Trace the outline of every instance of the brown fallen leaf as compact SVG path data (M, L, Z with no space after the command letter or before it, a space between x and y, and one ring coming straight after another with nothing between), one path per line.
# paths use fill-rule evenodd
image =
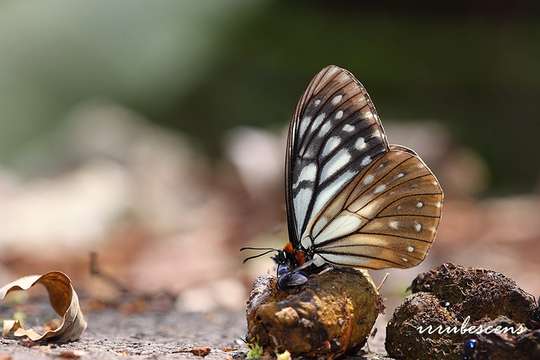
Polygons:
M4 320L2 335L7 336L11 334L16 337L26 337L33 341L66 342L78 340L86 328L87 324L81 311L77 294L73 288L71 281L66 275L60 272L50 272L43 275L33 275L20 278L0 288L0 301L4 299L11 291L23 290L27 290L37 284L43 285L46 289L49 295L49 299L54 310L63 319L57 328L48 330L44 333L40 334L33 329L24 329L19 320Z
M71 350L67 351L63 351L57 354L56 357L60 359L79 359L85 355L86 355L86 352L79 350Z
M205 357L211 352L211 351L210 347L194 347L191 349L191 353L196 356Z
M201 346L198 346L194 347L185 349L181 349L173 352L174 353L190 353L196 356L202 357L206 357L211 351L211 347Z

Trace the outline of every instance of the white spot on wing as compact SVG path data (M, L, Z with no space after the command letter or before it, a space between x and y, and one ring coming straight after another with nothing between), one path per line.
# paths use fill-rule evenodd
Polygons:
M416 232L420 232L422 229L422 225L420 223L416 222L414 226Z
M294 198L293 203L295 211L295 215L297 223L297 230L299 234L304 221L306 215L307 209L313 192L312 188L302 188Z
M330 129L332 125L331 124L330 122L325 122L322 126L319 132L319 135L320 137L324 137Z
M302 181L314 181L316 176L317 168L316 164L315 163L311 163L303 167L297 181L293 186L293 188L297 188Z
M399 228L399 222L394 220L389 222L389 226L391 229L398 230Z
M324 148L323 149L322 155L323 157L326 156L332 151L341 143L341 139L337 136L332 136L334 137L329 138Z
M414 247L412 246L408 246L407 248L407 252L411 253L414 252Z
M319 127L322 122L325 118L326 114L324 112L320 114L315 118L315 119L312 126L312 130L310 131L313 131Z
M332 104L333 105L337 105L341 100L343 96L342 95L338 95L334 97L331 102Z
M386 187L386 185L382 184L380 186L379 184L376 188L375 187L374 194L382 193L381 192L385 191Z
M343 110L342 112L341 110L337 112L335 116L335 118L339 120L340 119L343 117Z
M314 102L314 105L317 106L321 103L321 100L320 99L316 99Z
M304 138L303 137L308 126L311 120L311 117L309 116L305 116L302 120L300 124L299 135L300 138Z
M422 208L424 206L423 202L419 201L416 205L417 208Z
M355 127L353 125L347 124L343 126L343 131L348 132L350 132L354 131Z
M369 155L365 157L364 157L362 161L361 162L361 166L366 166L372 162L372 160L370 156Z
M350 161L351 155L347 149L341 149L332 157L328 161L324 166L322 170L320 183L329 177L333 175Z
M373 182L374 178L374 176L370 174L369 174L364 177L363 182L364 185L368 185Z
M366 146L367 146L363 137L359 137L355 143L355 148L358 150L362 150L366 148Z

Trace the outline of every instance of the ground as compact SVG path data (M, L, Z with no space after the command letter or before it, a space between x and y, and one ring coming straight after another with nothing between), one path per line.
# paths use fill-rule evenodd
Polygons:
M51 359L51 355L60 357L63 352L82 351L86 355L82 358L110 360L117 359L200 359L200 357L184 352L190 350L194 346L200 346L211 347L211 352L205 359L227 359L231 352L222 351L239 348L235 341L243 336L243 318L241 314L231 313L224 313L205 315L174 312L164 313L149 313L130 315L121 314L116 311L105 311L88 314L88 329L80 341L62 345L46 345L29 347L21 346L17 340L0 339L0 354L10 354L14 360L30 360Z
M156 313L151 312L127 315L111 310L107 310L88 314L88 329L80 341L68 344L56 345L26 346L24 342L17 340L0 339L0 360L4 360L3 354L10 355L12 360L49 360L53 358L71 358L81 350L82 359L110 360L119 359L202 359L188 352L195 346L208 347L212 350L204 359L229 359L242 358L243 351L235 351L244 348L239 341L245 334L245 319L243 313L225 312L206 314L191 314L178 312ZM363 357L350 357L350 359L363 359Z

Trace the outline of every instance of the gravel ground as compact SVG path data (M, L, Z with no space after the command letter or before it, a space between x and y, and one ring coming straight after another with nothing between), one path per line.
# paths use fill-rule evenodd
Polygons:
M194 347L208 347L212 350L204 359L244 359L244 347L236 341L245 335L245 319L243 313L224 312L208 314L198 314L174 312L166 313L149 313L126 315L112 310L87 314L88 328L80 341L68 344L56 345L26 345L25 341L0 339L0 360L4 360L3 355L11 356L11 360L35 360L68 359L79 358L74 354L81 353L81 359L111 360L120 359L203 359L189 352ZM374 354L367 357L355 356L348 359L385 359Z
M187 352L194 346L205 346L211 348L211 353L204 359L223 359L232 358L231 348L236 349L240 346L234 341L244 335L244 320L242 314L235 313L203 314L190 314L174 312L165 314L159 313L150 313L131 315L124 315L114 311L105 311L87 315L88 329L81 340L73 343L60 345L24 346L17 340L0 339L0 354L10 354L13 360L37 360L46 359L67 357L72 351L80 351L85 354L81 358L110 360L117 359L202 359Z

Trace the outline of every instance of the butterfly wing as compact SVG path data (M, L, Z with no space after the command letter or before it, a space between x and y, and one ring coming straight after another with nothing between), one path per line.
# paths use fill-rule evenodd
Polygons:
M328 66L318 73L310 83L298 103L289 128L286 162L286 195L289 238L295 248L311 246L310 235L308 225L316 215L320 213L327 204L339 194L365 169L378 158L389 151L389 146L375 108L366 90L356 78L349 72L336 66Z
M295 248L310 249L314 254L315 263L330 263L338 265L378 269L390 267L404 268L416 265L424 259L434 239L441 215L443 192L436 178L414 151L398 145L389 145L375 108L365 89L350 72L335 66L328 66L315 76L298 103L289 130L286 165L287 209L290 239Z
M315 254L314 263L325 262L338 265L377 269L392 267L405 268L417 265L424 259L435 237L440 218L443 199L443 192L437 180L430 170L414 152L404 147L392 145L389 151L374 161L360 173L309 222L308 227L310 246Z

